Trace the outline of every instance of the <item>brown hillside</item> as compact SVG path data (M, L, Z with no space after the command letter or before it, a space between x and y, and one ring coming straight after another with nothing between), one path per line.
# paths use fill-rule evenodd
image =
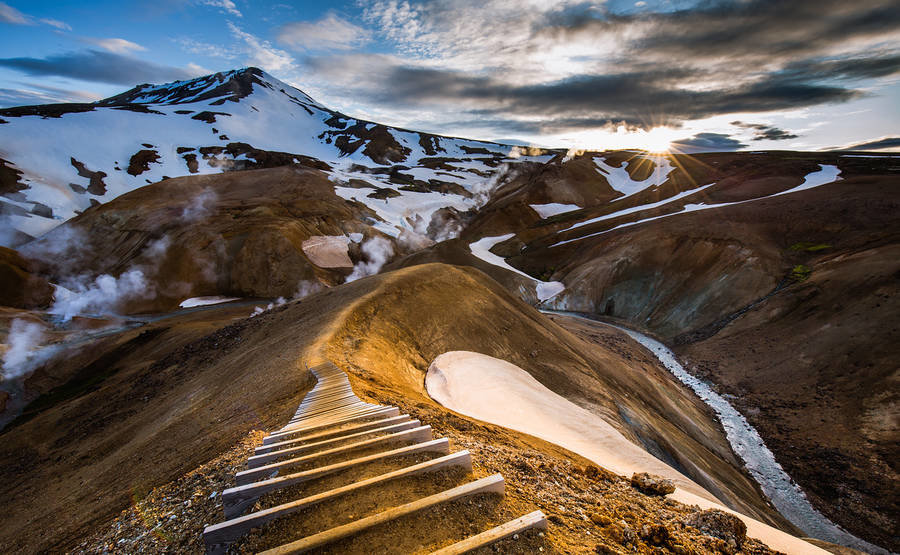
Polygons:
M700 403L680 389L671 390L668 375L626 342L609 352L591 346L557 326L475 270L430 264L359 280L281 307L263 316L247 319L248 306L214 308L189 312L107 338L38 371L32 379L61 384L28 407L24 416L0 434L0 471L5 477L0 551L33 552L69 548L150 488L167 482L227 451L251 430L276 427L288 420L309 381L303 362L317 360L316 353L328 354L349 371L357 393L366 398L396 402L437 422L447 419L446 411L428 399L423 390L422 373L432 357L448 349L467 348L506 358L524 367L550 387L606 416L634 441L653 439L688 471L695 467L709 474L709 485L734 504L765 519L770 515L749 480L733 468L734 461L722 435ZM522 474L508 465L523 454L537 450L557 459L566 455L544 443L492 427L460 424L455 436L475 450L501 444L511 451L502 472ZM567 525L558 532L569 538L582 533L580 545L594 545L585 532ZM619 410L627 411L641 429L631 429L619 420ZM559 461L539 471L550 480ZM663 398L656 391L661 388L672 392Z

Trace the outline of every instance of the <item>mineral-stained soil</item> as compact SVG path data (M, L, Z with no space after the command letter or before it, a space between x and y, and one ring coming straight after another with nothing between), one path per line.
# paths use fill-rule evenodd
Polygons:
M0 305L18 308L28 309L48 306L53 301L53 288L48 281L35 273L34 264L15 250L0 246Z
M585 469L585 461L539 440L454 416L428 398L420 379L434 353L462 347L509 358L551 387L584 404L586 396L598 401L592 408L617 423L618 410L608 403L630 391L629 411L649 429L667 420L680 423L664 433L682 434L674 441L705 457L705 470L761 519L776 520L743 476L729 469L727 446L700 404L660 381L667 375L622 343L619 354L598 351L514 298L477 270L430 264L354 281L248 319L249 306L209 307L172 316L82 347L39 369L27 382L45 392L22 417L0 432L0 493L5 501L0 508L0 551L25 553L76 549L87 538L91 550L101 545L146 546L152 551L196 551L198 531L217 513L211 490L220 491L243 451L232 451L252 430L273 429L287 421L312 381L304 366L326 356L350 372L352 386L364 399L393 404L430 424L456 446L471 449L479 473L502 471L511 485L505 502L511 515L541 508L551 516L551 528L544 538L530 536L509 551L589 552L602 543L606 552L653 551L652 543L668 542L685 552L729 551L728 544L684 527L693 510L635 492L624 478ZM745 552L764 553L763 547L749 541ZM624 432L638 441L635 431L618 422ZM146 533L161 521L157 536ZM671 393L659 397L657 387Z
M558 233L577 222L610 212L602 206L578 213L563 214L518 230L516 237L495 247L515 266L535 276L564 281L568 289L550 302L551 306L623 319L626 324L658 335L689 361L686 369L718 385L758 430L790 475L804 488L817 508L856 535L896 551L900 454L897 362L900 358L898 285L900 230L899 172L891 160L796 153L771 153L762 155L715 154L679 158L698 184L717 182L692 203L735 202L796 187L819 163L838 165L844 179L812 189L714 209L679 214L612 230L616 226L666 214L666 208L647 210ZM477 223L488 235L509 228L505 218ZM555 242L590 234L597 235L554 247ZM523 188L520 202L532 201Z

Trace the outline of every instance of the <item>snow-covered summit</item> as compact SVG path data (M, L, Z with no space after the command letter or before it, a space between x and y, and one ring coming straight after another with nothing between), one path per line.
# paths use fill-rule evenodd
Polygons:
M0 244L14 245L40 235L95 204L103 203L144 185L170 177L301 163L330 173L340 195L371 205L383 220L382 230L395 235L418 215L426 220L435 210L447 206L465 210L475 204L476 193L504 164L548 158L543 156L519 156L510 145L445 137L394 128L347 116L323 106L308 95L257 68L251 67L160 85L143 84L121 94L93 103L19 107L0 110Z

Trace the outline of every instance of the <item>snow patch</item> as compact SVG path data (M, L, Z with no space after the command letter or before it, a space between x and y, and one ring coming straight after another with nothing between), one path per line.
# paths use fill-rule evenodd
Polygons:
M543 219L545 219L556 215L581 209L583 207L573 204L551 203L545 204L530 204L529 206Z
M478 353L463 351L452 351L441 355L432 362L425 377L425 389L433 399L447 408L468 416L535 436L570 450L617 474L628 476L635 472L649 472L673 479L678 489L669 497L690 505L718 509L734 514L747 524L747 535L762 540L772 548L789 553L828 553L804 541L725 507L714 496L682 474L629 441L605 420L548 389L523 369L506 361Z
M485 237L469 245L471 253L478 258L488 263L493 265L515 273L535 283L535 292L538 299L542 302L550 299L557 295L565 289L565 285L561 282L544 282L533 277L515 268L507 263L505 259L489 251L493 246L514 236L514 233L491 237Z
M674 169L667 157L642 158L645 160L656 165L654 172L647 179L640 181L633 180L626 169L627 164L623 163L619 168L608 165L603 157L595 156L593 160L599 171L606 179L610 186L624 195L616 200L630 196L649 188L658 186L666 181L669 175Z
M790 189L774 194L736 202L713 204L687 204L680 210L671 213L621 224L606 230L579 237L558 242L547 248L551 248L574 242L608 233L615 230L640 224L680 214L704 210L748 203L809 189L841 180L839 176L841 172L837 166L820 164L820 170L806 175L803 182L799 185ZM577 225L569 229L579 226Z
M178 305L182 308L188 308L211 305L229 302L240 299L236 297L214 296L202 296L200 297L195 297L184 300Z

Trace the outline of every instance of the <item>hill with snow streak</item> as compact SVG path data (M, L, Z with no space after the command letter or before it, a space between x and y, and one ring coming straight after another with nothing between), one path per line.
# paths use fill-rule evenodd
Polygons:
M129 191L170 177L299 164L329 172L343 198L354 198L374 209L382 220L377 227L388 235L397 236L403 227L428 224L432 212L449 206L464 211L479 203L479 192L506 163L548 160L550 153L529 157L513 146L438 136L399 129L349 117L323 106L301 91L253 67L163 85L140 85L119 95L93 103L18 107L0 111L0 244L17 245L43 234L97 203L105 203Z

